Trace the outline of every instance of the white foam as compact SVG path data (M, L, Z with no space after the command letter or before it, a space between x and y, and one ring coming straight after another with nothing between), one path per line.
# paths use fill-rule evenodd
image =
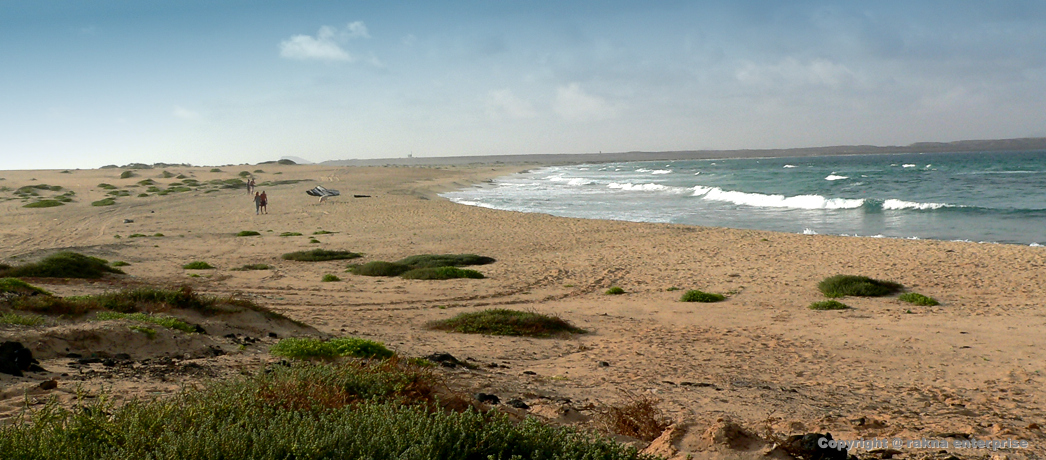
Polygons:
M825 180L829 181L833 181L847 179L850 177L846 176L837 175L833 173L825 177Z
M796 168L796 166L795 165L787 164L782 167L784 168Z
M658 175L669 174L673 171L671 170L655 170L650 172L653 175Z
M817 232L809 228L805 228L802 233L802 234L807 235L817 235Z
M1043 245L1036 242L1034 242L1029 245L1031 247L1043 247Z
M913 168L917 166L914 164L903 164L902 167L905 168Z
M882 205L882 209L887 210L913 209L922 210L929 210L938 209L946 207L951 207L951 205L940 203L927 203L911 202L894 199L886 199Z
M694 186L693 196L700 196L707 200L729 202L740 205L759 207L806 209L851 209L861 207L864 203L863 199L826 198L819 195L800 195L788 197L781 195L772 195L731 191L725 191L717 187Z
M650 172L653 170L642 168L638 169L636 169L635 172Z
M660 184L650 183L641 184L623 183L610 183L607 188L629 191L662 191L669 190L669 187Z

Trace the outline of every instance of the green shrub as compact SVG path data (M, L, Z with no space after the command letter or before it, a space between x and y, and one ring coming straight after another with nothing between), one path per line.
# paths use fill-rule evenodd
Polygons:
M33 326L39 326L47 323L47 319L42 316L34 314L24 314L13 312L2 312L0 315L0 325Z
M170 329L178 330L189 333L197 332L196 326L187 323L176 317L164 315L154 315L140 312L130 313L126 313L110 311L103 311L96 314L95 319L100 320L128 320L154 324Z
M302 233L298 232L284 232L279 235L281 237L301 236L302 236Z
M838 301L834 300L825 300L811 303L807 308L814 310L838 310L849 309L850 307Z
M11 293L19 295L35 295L40 294L49 296L53 294L41 288L32 285L16 278L0 278L0 293ZM0 270L7 270L1 268Z
M341 281L341 279L335 275L331 274L326 274L322 277L321 281L324 282L334 282Z
M410 267L396 263L380 261L373 261L365 264L350 266L348 270L353 274L365 276L398 276L410 270Z
M708 293L698 290L689 290L681 296L681 301L686 302L718 302L725 299L724 295L713 293Z
M303 261L319 261L342 260L358 258L363 256L359 254L346 251L339 251L318 249L307 251L300 251L283 254L281 257L286 260Z
M251 173L247 171L240 171L242 172L238 173L239 176L245 178L251 176Z
M183 269L192 270L214 269L215 267L206 262L200 261L195 261L190 263L189 263L182 266Z
M137 182L137 183L142 186L151 186L156 184L156 182L151 179L146 179L142 180Z
M111 266L115 267L119 267L126 266L130 265L130 264L124 261L115 261L111 263Z
M0 270L0 276L11 277L35 277L58 278L100 278L107 273L124 274L121 270L111 267L105 260L72 252L60 252L47 257L36 263L32 263L10 268L5 270Z
M101 200L95 201L90 204L93 206L110 206L115 204L116 202L114 198L106 198Z
M214 168L210 169L210 172L213 173L224 172L219 168Z
M877 280L862 276L842 275L837 275L822 280L818 285L818 289L827 297L859 296L874 297L890 295L900 291L903 287L901 284L889 281L885 281Z
M130 235L129 234L128 238L144 238L149 236L144 234L138 233L134 233Z
M127 170L121 173L120 177L121 179L125 179L133 177L136 175L133 171Z
M64 203L60 201L52 199L45 200L41 200L36 202L29 203L22 206L28 208L42 208L60 206L64 205Z
M312 233L314 234L312 235L332 234L337 232L332 232L324 230L320 230Z
M614 286L610 288L604 293L607 295L620 295L625 293L625 292L622 288L615 286Z
M230 270L239 271L264 270L267 270L272 268L271 266L264 264L248 264L241 267L232 269Z
M396 262L400 264L415 268L429 268L455 266L468 266L489 264L495 262L495 259L488 257L480 256L473 254L422 254L408 257Z
M107 183L101 183L96 186L101 189L110 190L116 189L119 188L115 186Z
M240 237L253 236L259 236L260 234L259 232L255 231L241 231L236 234L236 236Z
M530 312L502 309L489 309L480 312L460 314L452 318L444 320L432 321L426 324L426 328L464 333L517 336L546 337L559 334L572 333L586 333L586 331L573 325L557 316L551 316Z
M163 172L162 170L161 177L164 178L170 178L175 176L174 174L164 170Z
M401 274L401 277L407 279L430 280L442 280L460 278L480 279L485 278L480 272L468 269L462 269L455 267L435 267L433 268L419 268L410 270Z
M312 338L284 338L270 348L270 353L274 355L298 359L321 358L332 358L346 356L361 358L391 358L394 353L378 342L353 337L335 338L328 341Z
M940 304L936 299L920 294L912 292L904 293L899 296L899 300L920 306L935 306Z

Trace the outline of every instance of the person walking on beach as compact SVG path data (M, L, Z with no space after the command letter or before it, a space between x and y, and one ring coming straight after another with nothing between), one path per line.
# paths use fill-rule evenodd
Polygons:
M254 200L256 207L256 215L260 214L260 211L262 207L262 202L263 198L256 192L255 193Z
M260 197L260 207L261 211L263 214L267 214L267 196L265 191L262 191Z
M255 191L255 180L253 177L248 180L247 185L247 193L249 194L254 191Z

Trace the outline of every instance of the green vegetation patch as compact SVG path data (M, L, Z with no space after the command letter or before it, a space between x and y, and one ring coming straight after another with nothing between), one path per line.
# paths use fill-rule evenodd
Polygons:
M123 261L115 261L110 264L110 265L114 267L118 267L127 266L131 265L127 262Z
M213 168L208 172L214 173L223 172L220 168Z
M106 183L101 183L96 186L99 188L107 190L113 190L119 188L115 186L114 185Z
M259 232L255 231L250 231L244 230L246 231L241 231L236 234L236 236L240 237L255 236L259 236L260 234Z
M709 293L698 290L689 290L681 296L681 301L686 302L718 302L724 300L725 296L721 294Z
M461 278L480 279L485 278L483 274L475 270L452 267L436 267L432 268L419 268L410 270L401 274L400 277L407 279L430 280L441 280Z
M126 320L135 321L153 324L170 329L184 331L182 332L192 333L197 331L197 327L189 324L173 316L161 315L156 315L140 312L130 313L126 313L110 311L102 311L96 314L95 319L100 320Z
M242 171L237 174L241 177L245 177L244 178L251 176L251 173L248 171Z
M192 270L197 270L214 269L214 267L208 263L203 261L195 261L186 264L182 266L183 269Z
M465 266L483 265L493 263L497 260L489 257L480 256L473 254L422 254L408 257L396 262L414 268L428 268L454 266L456 267Z
M322 277L321 281L324 282L337 282L342 280L337 276L332 274L331 274L326 274Z
M195 294L189 286L183 286L175 289L148 287L129 289L97 295L67 297L63 298L46 295L20 296L8 300L12 309L50 315L81 315L91 312L105 310L124 313L145 312L161 312L176 308L192 310L210 316L226 313L234 313L246 310L254 310L271 319L288 319L248 300L232 296L222 297Z
M136 176L136 175L133 171L127 170L121 173L120 177L121 179L125 179L130 178Z
M899 300L920 306L935 306L940 304L936 299L920 294L912 292L901 294L898 298Z
M38 262L0 270L0 276L9 277L73 278L80 278L93 279L100 278L107 273L124 274L121 270L111 267L106 260L71 252L59 252L45 258Z
M314 338L284 338L270 348L270 353L277 356L300 359L321 358L333 358L346 356L361 358L390 358L395 354L379 342L353 337L336 338L326 341Z
M847 305L835 300L825 300L811 303L807 308L814 310L842 310L852 308Z
M323 230L318 230L320 231L313 232L313 235L332 234L338 232L334 232Z
M26 208L43 208L61 206L65 204L60 201L52 199L46 199L22 205Z
M147 339L151 340L155 339L156 335L156 331L154 329L144 326L136 325L132 325L127 328L132 331L144 334L147 338Z
M349 267L348 271L356 275L369 276L385 276L383 277L398 276L412 269L411 267L397 263L381 261L373 261L360 265L354 265Z
M556 316L550 316L537 313L503 309L490 309L473 313L463 313L449 319L428 322L425 328L463 333L515 336L544 337L572 333L579 334L588 332Z
M45 295L52 295L51 293L41 288L32 285L16 278L0 278L0 293L11 293L22 296L29 295L36 295L40 294Z
M320 249L316 249L308 251L300 251L283 254L281 257L286 260L303 261L320 261L341 260L352 259L362 257L361 254L345 251L340 251Z
M818 288L825 296L834 298L846 296L857 296L874 297L890 295L900 291L904 287L900 284L895 282L877 280L863 276L843 275L836 275L823 280L818 284Z
M40 326L47 323L47 319L42 316L34 314L26 314L14 312L2 312L0 315L0 325L31 326Z
M625 293L624 289L620 287L616 286L612 286L606 291L605 292L606 295L621 295Z
M298 232L283 232L278 236L283 237L302 236L302 233Z
M117 204L114 198L106 198L101 200L95 201L90 204L93 206L109 206Z
M271 266L264 264L246 264L241 267L229 269L235 271L242 271L263 270L268 270L272 268Z

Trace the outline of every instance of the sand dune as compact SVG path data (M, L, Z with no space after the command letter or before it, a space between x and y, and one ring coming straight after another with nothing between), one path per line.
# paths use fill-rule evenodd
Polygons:
M65 248L129 265L121 282L89 282L37 279L32 282L60 295L96 293L129 284L188 285L199 291L217 294L239 293L329 335L355 335L381 341L402 354L420 356L440 351L480 364L479 371L447 370L449 378L468 389L526 401L541 415L569 414L568 405L582 420L602 405L622 403L629 393L656 396L670 418L696 433L729 419L752 431L762 430L767 421L780 434L830 431L837 439L965 437L1030 440L1029 451L1006 451L1012 457L1046 454L1046 352L1041 345L1046 323L1046 250L1037 247L805 235L673 225L585 220L466 207L439 198L436 194L520 170L523 166L357 167L263 165L256 175L259 183L302 179L299 183L258 186L269 195L269 215L255 215L252 199L242 190L202 186L158 196L137 182L149 178L165 187L179 179L159 177L161 170L138 170L135 178L119 179L122 170L1 171L0 206L0 262L15 265ZM266 360L265 343L199 362L214 372L128 379L78 374L60 358L42 360L51 374L21 378L0 375L5 415L17 410L26 389L53 377L68 396L77 384L134 388L120 397L162 395L201 378L228 375ZM344 272L345 261L310 263L281 260L279 254L312 248L343 249L365 254L359 261L392 260L423 253L476 253L498 260L479 268L486 280L422 281L354 276ZM422 329L424 322L491 307L515 308L559 315L592 332L567 339L537 339L450 334ZM823 298L815 284L834 274L854 274L898 281L909 289L939 299L941 306L916 307L892 298L846 298L850 311L811 311L805 306ZM25 208L13 191L40 183L63 187L38 193L50 197L73 189L73 202L51 208ZM715 458L742 454L718 444L690 445L679 439L660 453ZM210 173L209 168L166 168L202 183L236 177L239 167ZM705 304L679 302L686 288L728 294L724 302ZM343 195L321 203L303 192L317 184L340 190ZM100 182L131 192L111 206L90 206L109 195ZM27 336L25 329L0 325L3 341ZM193 272L180 267L195 260L208 261L216 270ZM235 271L231 269L256 262L271 265L273 270ZM955 450L962 456L992 455L988 450ZM611 285L625 289L625 295L604 295ZM338 274L342 282L320 282L326 273ZM916 449L899 449L912 456L934 453ZM261 236L235 237L242 230L258 231Z

